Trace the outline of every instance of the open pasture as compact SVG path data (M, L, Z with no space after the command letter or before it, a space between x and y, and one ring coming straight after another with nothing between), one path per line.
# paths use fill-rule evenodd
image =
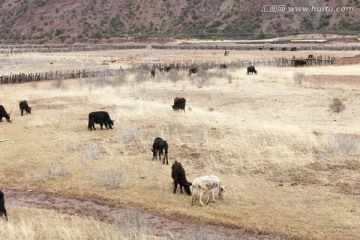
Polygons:
M8 111L12 111L13 123L0 122L0 139L8 139L1 143L0 178L3 188L43 191L69 196L105 201L115 204L134 206L169 216L196 219L201 221L234 226L254 233L269 234L306 239L355 239L360 237L360 187L359 183L360 129L357 124L360 116L360 74L359 65L294 68L257 67L258 75L246 75L246 69L209 70L189 77L186 72L175 73L158 73L154 79L150 79L150 73L139 72L129 75L116 85L110 84L117 79L99 79L65 80L58 82L42 82L0 86L0 102ZM199 176L213 174L219 176L227 190L225 199L204 207L191 206L191 197L172 193L171 165L175 160L182 163L189 181ZM89 131L87 127L88 113L99 110L108 111L115 124L114 129ZM162 165L157 161L152 161L151 147L154 138L159 136L167 140L169 145L169 165ZM22 71L47 70L57 64L37 64L36 60L26 64L19 57L18 61ZM187 99L186 112L174 112L171 107L176 96ZM329 107L334 98L339 98L347 108L336 114ZM32 113L21 117L18 102L25 99L32 108ZM187 57L203 56L213 61L215 54L210 53L187 53ZM295 82L293 75L298 72L306 73L302 83ZM274 57L269 53L251 52L253 58ZM350 55L350 53L330 52L329 55ZM2 71L19 71L3 67ZM110 67L99 63L96 67ZM306 52L296 53L308 56Z

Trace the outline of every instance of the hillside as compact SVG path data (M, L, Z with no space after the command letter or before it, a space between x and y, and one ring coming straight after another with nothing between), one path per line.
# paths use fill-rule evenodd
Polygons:
M281 0L274 1L256 0L252 1L238 0L226 0L222 1L212 0L164 0L160 1L148 0L68 0L61 1L53 0L0 0L0 43L7 44L32 43L87 43L118 42L130 37L141 39L149 37L186 37L192 35L199 37L213 38L214 35L241 38L260 38L271 37L288 34L321 32L325 33L336 32L355 32L360 30L360 22L356 16L360 5L360 0L327 0L313 1L293 0L289 1ZM285 8L277 8L282 5Z

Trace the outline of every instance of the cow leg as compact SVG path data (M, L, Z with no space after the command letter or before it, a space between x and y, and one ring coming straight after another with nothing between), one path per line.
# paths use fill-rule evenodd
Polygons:
M177 183L178 182L174 181L174 188L173 192L175 195L177 187Z
M88 127L88 129L92 130L96 130L94 126L94 121L93 120L89 120Z
M180 193L182 194L183 193L182 186L183 185L179 184L180 186Z
M21 109L21 116L23 116L23 109Z
M108 126L106 122L105 124L104 124L107 130L108 130Z
M100 122L101 130L103 129L103 124L101 123Z
M202 201L202 197L203 193L202 190L199 194L199 202L203 208L204 205Z
M168 164L168 157L166 153L164 157L165 157L165 161L164 164L165 162L167 166Z
M157 155L156 150L152 149L153 153L153 157L152 160L156 159L157 157Z
M207 206L212 199L212 203L213 201L215 204L214 197L214 192L212 191L209 195L207 202Z
M194 202L196 202L197 201L199 197L199 194L196 189L195 191L193 187L192 196L192 203L191 203L193 206Z

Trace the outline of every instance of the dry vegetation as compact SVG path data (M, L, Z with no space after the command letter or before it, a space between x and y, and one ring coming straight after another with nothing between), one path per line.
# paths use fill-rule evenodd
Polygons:
M258 75L246 75L246 69L228 69L225 75L219 75L217 69L206 73L207 80L200 88L197 81L204 75L188 77L186 73L175 77L176 81L166 73L158 74L155 79L141 73L129 76L119 85L108 84L100 85L93 79L78 81L63 81L61 88L57 88L50 82L41 82L35 86L28 84L0 86L1 102L8 111L12 110L13 123L0 122L0 139L10 139L1 143L0 180L4 188L32 189L57 193L62 195L104 200L111 203L137 206L166 215L199 219L206 222L229 224L257 233L276 233L310 239L355 239L360 237L359 179L360 131L357 125L360 114L358 107L360 103L358 83L345 83L335 80L349 77L360 78L359 66L306 67L307 81L298 84L293 80L296 68L275 68L257 67ZM152 160L151 147L153 139L158 136L162 137L169 142L169 160L171 164L176 160L182 163L190 181L201 175L217 174L228 188L226 198L203 208L191 205L189 196L172 193L171 167ZM86 128L89 111L106 110L115 121L115 129L90 131ZM184 96L187 100L186 113L172 112L171 105L175 96ZM17 103L25 98L33 109L33 114L21 117ZM328 110L333 98L340 98L346 105L346 109L338 113ZM334 76L334 82L316 81L320 75ZM9 205L11 213L18 214L19 209Z
M135 212L131 212L121 219L118 220L116 224L111 225L100 222L90 218L84 218L62 214L56 212L51 210L43 210L31 208L17 207L12 207L10 213L12 218L6 223L0 220L0 230L2 239L25 239L29 240L52 239L88 239L86 240L95 239L160 239L155 237L150 237L146 235L143 227L137 228L135 224L139 221L139 218Z

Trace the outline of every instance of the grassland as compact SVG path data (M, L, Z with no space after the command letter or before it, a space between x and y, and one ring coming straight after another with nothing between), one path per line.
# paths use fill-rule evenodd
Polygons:
M303 69L258 67L258 75L246 75L246 69L213 70L190 77L185 72L176 77L171 72L158 74L155 79L149 79L149 73L137 73L130 75L117 86L110 85L113 79L95 79L62 81L60 85L44 82L0 86L0 101L8 111L12 110L13 123L0 122L0 139L9 139L1 143L0 180L3 188L36 190L139 207L169 216L179 216L208 222L235 226L256 233L274 233L306 239L356 239L360 237L359 181L360 155L359 142L360 130L357 126L360 114L359 84L360 76L359 66L343 66L309 67ZM172 193L171 165L162 165L157 161L152 161L151 147L153 139L159 135L169 142L169 164L176 160L182 163L190 181L196 177L207 174L218 175L227 187L227 197L203 208L191 205L189 196ZM86 128L88 112L105 109L115 121L115 129L90 131ZM186 113L173 112L170 106L175 96L184 96L187 100ZM32 115L20 116L17 103L25 98L33 109ZM343 112L335 113L328 108L333 98L339 98L347 106ZM295 72L304 72L307 78L300 84L294 81ZM330 81L317 81L325 77L329 76ZM13 213L19 210L14 207L8 206Z

